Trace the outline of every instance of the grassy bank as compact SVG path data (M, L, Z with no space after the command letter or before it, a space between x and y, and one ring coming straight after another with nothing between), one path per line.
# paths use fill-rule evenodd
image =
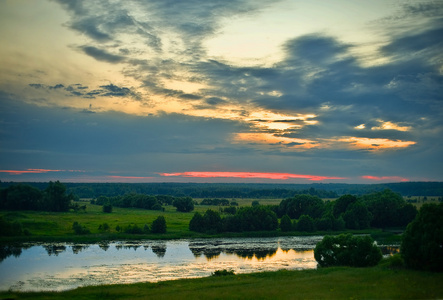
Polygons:
M258 232L224 233L216 235L209 235L190 231L188 227L194 212L198 211L203 214L207 209L219 210L218 206L196 206L194 211L189 213L177 212L173 206L166 206L164 211L158 211L130 208L114 208L112 213L104 213L101 206L88 204L85 212L48 212L26 211L0 211L0 216L11 222L17 221L31 234L11 237L1 237L0 242L84 242L97 242L105 240L148 239L172 239L206 237L247 237L302 235L318 235L331 234L331 232L284 232L276 231ZM163 215L167 223L167 234L127 234L116 230L117 226L124 228L133 223L142 228L146 223L149 227L159 215ZM377 241L388 242L398 242L399 238L395 233L378 230L362 230L353 233L371 233ZM72 225L75 221L88 228L91 234L78 235L73 232ZM98 228L104 223L108 224L110 229L107 231L103 231Z
M439 299L443 298L443 273L431 273L400 269L391 269L382 264L371 268L349 268L345 267L327 268L315 270L269 272L220 277L212 277L152 283L142 283L126 285L92 286L64 292L24 293L5 292L0 294L0 299L143 299Z

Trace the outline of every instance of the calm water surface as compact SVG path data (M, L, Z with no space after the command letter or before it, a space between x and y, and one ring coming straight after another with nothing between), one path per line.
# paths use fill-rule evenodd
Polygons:
M104 244L35 244L18 247L6 246L1 249L0 276L0 290L40 291L49 290L61 291L89 285L143 282L154 282L174 279L204 277L209 276L216 270L227 269L233 270L236 274L287 269L313 269L317 267L313 252L316 243L322 240L322 236L311 236L309 237L246 238L195 239L191 240L157 241L148 240L140 241L111 242Z

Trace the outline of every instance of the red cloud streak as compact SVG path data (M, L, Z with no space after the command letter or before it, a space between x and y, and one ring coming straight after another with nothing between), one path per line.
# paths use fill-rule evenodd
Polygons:
M375 176L365 175L367 176L362 176L363 179L366 179L378 181L391 181L396 182L400 181L402 182L409 181L409 179L397 176Z
M58 172L60 172L64 170L59 170L41 169L28 169L26 170L0 170L0 173L8 173L14 175L28 174L30 173L34 174L39 173Z
M313 181L329 180L334 179L347 179L340 177L333 177L310 175L297 174L285 173L271 173L249 172L183 172L179 173L157 173L161 176L172 176L187 177L210 178L220 177L227 178L251 178L274 179L278 180L297 179L305 179Z

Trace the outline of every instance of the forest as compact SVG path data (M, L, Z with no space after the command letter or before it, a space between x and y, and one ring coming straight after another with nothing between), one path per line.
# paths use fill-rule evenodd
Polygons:
M286 198L294 196L296 194L308 194L322 198L336 198L345 194L360 195L377 192L389 189L404 196L443 196L443 182L402 182L400 183L372 184L343 184L335 183L325 184L321 183L303 184L254 184L240 183L236 184L230 183L131 183L64 183L68 193L71 193L81 198L96 198L100 196L119 196L131 193L151 195L166 195L178 197L208 198ZM48 182L24 182L22 183L43 190L47 188ZM12 185L17 185L17 182L0 182L0 188L6 188Z

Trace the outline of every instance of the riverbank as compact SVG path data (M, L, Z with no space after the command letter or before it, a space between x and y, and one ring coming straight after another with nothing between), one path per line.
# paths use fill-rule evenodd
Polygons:
M43 242L51 242L96 243L104 241L123 240L141 240L145 239L154 240L188 239L195 238L226 237L269 237L338 234L345 232L360 234L371 234L377 242L385 243L400 243L400 237L397 232L383 231L379 229L337 231L297 232L265 231L215 234L211 235L189 231L189 223L195 211L202 213L208 209L218 210L219 206L196 206L194 212L185 213L176 211L174 207L170 206L166 207L164 211L158 211L129 208L114 208L113 213L104 213L101 206L88 204L85 212L64 212L60 213L52 212L22 211L1 211L0 216L11 222L19 222L28 235L5 237L0 237L0 243ZM160 215L164 216L167 224L167 233L163 234L146 233L142 234L129 234L116 230L134 224L143 229L145 224L149 226ZM75 234L72 228L73 222L77 222L89 230L90 234ZM100 229L105 223L109 226L108 230Z
M391 268L385 260L380 265L370 268L350 268L344 267L326 268L314 270L269 272L228 276L170 281L155 283L144 283L86 287L64 292L21 293L11 292L0 292L0 299L162 299L303 299L434 299L443 298L443 273L433 273Z

